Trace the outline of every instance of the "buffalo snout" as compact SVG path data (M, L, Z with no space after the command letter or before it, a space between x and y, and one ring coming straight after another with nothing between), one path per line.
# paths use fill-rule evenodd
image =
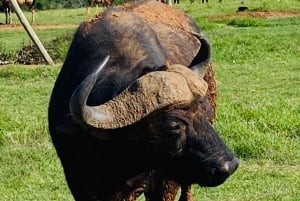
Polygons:
M222 174L226 176L230 176L231 175L235 172L239 165L239 163L237 159L237 158L234 157L232 160L224 160L223 157L220 161L220 165L216 170L214 174Z
M233 157L233 159L229 160L224 160L223 158L220 160L218 162L216 166L208 167L207 170L207 178L199 182L200 185L203 186L213 187L221 184L231 175L236 171L239 165L237 158Z
M197 184L201 186L212 187L220 185L226 181L237 169L239 165L238 159L234 155L227 147L216 131L208 124L207 124L205 133L199 131L197 135L191 134L190 133L187 137L185 146L182 152L179 156L172 159L166 166L164 171L168 176L181 184Z

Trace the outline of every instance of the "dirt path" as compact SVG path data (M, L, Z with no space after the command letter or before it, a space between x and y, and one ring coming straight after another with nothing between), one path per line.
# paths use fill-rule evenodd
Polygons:
M34 25L31 27L35 30L39 30L52 29L71 28L75 28L79 26L80 25L72 24L64 24L62 25ZM18 30L22 30L24 29L22 25L18 24L20 25L9 25L1 24L0 27L0 32L3 31L9 31Z

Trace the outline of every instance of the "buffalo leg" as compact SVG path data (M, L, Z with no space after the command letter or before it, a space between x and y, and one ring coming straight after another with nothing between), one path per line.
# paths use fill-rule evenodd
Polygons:
M144 193L146 198L146 201L175 201L176 196L179 189L179 184L171 180L169 180L165 178L161 175L159 173L155 173L151 178L149 187L148 188Z
M193 199L191 187L190 185L184 185L182 186L181 187L181 194L179 200L180 201L193 201Z

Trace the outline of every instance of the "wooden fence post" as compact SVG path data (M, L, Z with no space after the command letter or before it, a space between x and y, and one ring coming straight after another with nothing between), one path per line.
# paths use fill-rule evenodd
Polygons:
M53 61L46 50L36 34L35 33L19 6L16 0L10 0L11 3L21 23L25 29L29 36L33 42L38 48L40 52L46 61L48 65L54 65L54 63Z

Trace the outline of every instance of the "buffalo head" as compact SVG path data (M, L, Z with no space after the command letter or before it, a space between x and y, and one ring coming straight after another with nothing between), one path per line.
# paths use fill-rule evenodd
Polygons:
M210 104L206 97L207 83L197 74L185 66L179 65L172 65L168 67L163 71L157 71L148 73L135 81L120 94L113 99L103 104L96 106L89 106L86 104L90 93L103 69L104 69L109 59L108 55L96 71L87 76L76 89L73 94L70 101L70 111L74 119L81 124L88 125L94 128L109 130L112 129L119 129L137 124L143 123L142 131L149 141L149 147L160 162L152 167L167 176L182 184L190 184L197 183L202 186L215 186L224 182L238 167L238 161L224 143L212 126L210 120L212 113L212 109ZM136 125L137 130L142 128Z

